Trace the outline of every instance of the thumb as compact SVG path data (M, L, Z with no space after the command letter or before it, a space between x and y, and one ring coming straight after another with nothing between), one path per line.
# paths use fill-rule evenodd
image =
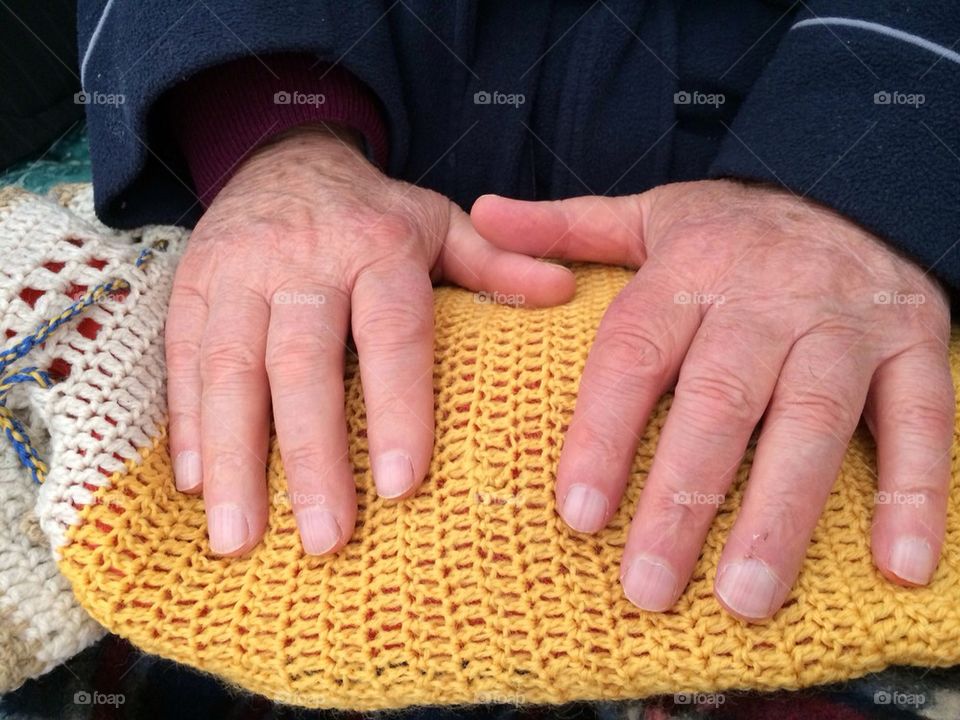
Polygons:
M471 220L479 233L500 248L535 256L640 267L646 256L644 241L644 221L653 191L636 195L614 197L584 196L554 201L521 201L494 195L484 195L477 199L471 211Z
M443 278L471 290L488 292L523 298L521 305L543 307L565 303L573 297L576 287L575 277L571 271L561 265L541 261L527 255L497 247L479 235L467 215L459 207L452 205L448 234L436 266Z

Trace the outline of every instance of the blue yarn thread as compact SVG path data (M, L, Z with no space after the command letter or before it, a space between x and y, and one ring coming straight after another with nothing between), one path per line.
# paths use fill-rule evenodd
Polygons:
M47 389L52 383L47 373L34 367L29 367L4 374L12 363L24 357L60 327L74 319L88 308L112 293L131 288L127 281L118 278L110 280L95 287L54 317L43 322L30 334L13 346L0 351L0 429L12 445L21 464L29 471L34 482L40 484L44 482L49 468L40 456L22 425L14 416L6 404L8 394L16 385L32 383ZM161 240L140 252L133 265L139 269L153 258L155 250L165 250L168 244L166 240Z

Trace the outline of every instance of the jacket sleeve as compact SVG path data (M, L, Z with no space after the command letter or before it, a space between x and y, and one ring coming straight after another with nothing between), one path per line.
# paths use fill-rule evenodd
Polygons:
M332 123L352 129L364 140L368 157L381 168L385 167L388 154L385 128L378 103L367 88L340 67L316 63L312 56L299 54L250 56L202 71L176 87L164 99L160 122L175 136L189 167L195 191L203 207L208 206L248 155L275 136L293 127L308 123Z
M831 207L863 225L926 268L952 291L960 290L960 54L954 46L960 34L960 4L954 0L928 0L924 2L840 0L807 0L789 21L792 25L736 116L710 169L711 177L731 177L775 183Z
M344 71L367 87L385 113L391 168L403 167L409 139L409 127L402 100L399 72L388 22L383 20L389 7L385 0L357 0L346 4L332 0L294 0L290 2L211 0L192 4L165 0L80 0L78 7L78 46L87 117L97 215L108 225L124 228L152 223L193 224L203 209L191 183L189 168L177 140L181 135L163 112L163 97L170 89L203 70L242 58L301 52Z

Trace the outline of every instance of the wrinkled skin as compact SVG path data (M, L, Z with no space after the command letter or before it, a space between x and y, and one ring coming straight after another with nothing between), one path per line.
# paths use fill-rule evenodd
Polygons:
M400 499L414 492L426 473L433 445L433 321L431 280L446 280L474 290L502 294L522 293L531 305L566 302L574 293L574 277L566 268L498 249L477 235L464 212L436 193L385 177L360 154L358 137L342 130L306 126L281 136L244 161L198 223L176 274L166 329L166 352L169 375L170 443L178 489L204 495L212 551L235 556L250 550L263 535L269 502L291 502L305 551L318 555L341 549L353 531L357 509L344 412L344 355L349 329L356 343L367 411L370 455L376 489L385 498ZM286 498L267 498L265 468L271 408L289 485Z
M947 351L950 328L948 298L935 281L874 236L838 214L777 188L715 180L662 186L637 196L531 203L484 195L470 214L479 234L505 249L536 255L637 266L637 274L607 310L591 350L559 464L555 495L562 516L573 529L592 534L607 524L621 499L641 432L659 396L675 386L674 400L632 522L621 565L621 580L627 597L641 608L660 612L674 605L690 578L717 506L730 486L755 427L764 419L743 503L719 561L715 593L725 608L746 621L767 619L782 605L799 571L812 533L837 475L847 445L862 413L878 444L879 479L872 534L872 551L877 568L890 580L905 585L926 585L936 568L944 534L955 404Z
M469 217L437 193L386 178L360 155L358 138L346 131L309 127L286 133L245 160L198 224L178 270L167 325L171 449L178 489L204 495L212 550L234 556L250 550L263 535L268 502L291 502L307 553L333 553L349 540L357 513L343 409L343 352L350 331L357 346L368 417L371 462L378 493L399 500L415 492L427 469L433 441L431 280L451 282L478 291L523 295L530 306L566 302L574 291L571 273L528 256L615 263L638 268L636 276L608 309L591 352L557 474L556 495L562 517L575 531L597 532L609 521L622 497L639 436L657 399L672 387L676 395L627 540L621 574L625 594L638 606L656 612L672 607L688 582L719 501L728 490L754 428L762 427L744 501L717 568L716 596L734 615L759 621L775 613L788 594L861 413L878 441L880 500L874 508L872 549L876 565L893 583L923 585L936 569L944 534L954 403L947 353L949 314L946 296L933 279L871 234L836 213L774 188L719 180L669 185L636 196L533 203L488 196L478 199ZM267 498L264 473L271 408L288 477L288 497Z

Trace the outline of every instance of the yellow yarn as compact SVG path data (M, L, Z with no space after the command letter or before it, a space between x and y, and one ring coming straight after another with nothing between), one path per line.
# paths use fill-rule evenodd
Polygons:
M210 554L201 499L176 492L164 436L97 493L63 550L61 565L79 600L99 622L143 649L215 674L237 685L292 704L365 710L492 701L558 703L579 699L619 699L682 691L718 691L731 688L793 688L858 676L894 663L943 666L960 662L960 492L952 485L944 556L930 588L908 590L885 581L872 565L868 539L875 488L874 447L865 429L857 431L791 597L772 622L746 626L723 611L711 595L716 563L738 506L749 459L715 521L692 581L673 613L643 613L624 599L618 581L619 561L629 521L670 402L661 402L641 442L628 492L610 526L594 538L574 533L559 522L553 499L554 476L565 427L572 415L578 382L599 318L631 274L615 268L578 268L578 297L564 308L533 310L478 304L466 290L436 290L436 445L429 478L416 496L399 504L378 500L370 477L361 390L355 363L348 370L347 412L360 508L354 540L334 558L304 556L289 504L284 502L285 481L275 442L270 456L270 519L266 538L253 553L239 559L221 559ZM950 344L955 380L960 380L960 334Z

